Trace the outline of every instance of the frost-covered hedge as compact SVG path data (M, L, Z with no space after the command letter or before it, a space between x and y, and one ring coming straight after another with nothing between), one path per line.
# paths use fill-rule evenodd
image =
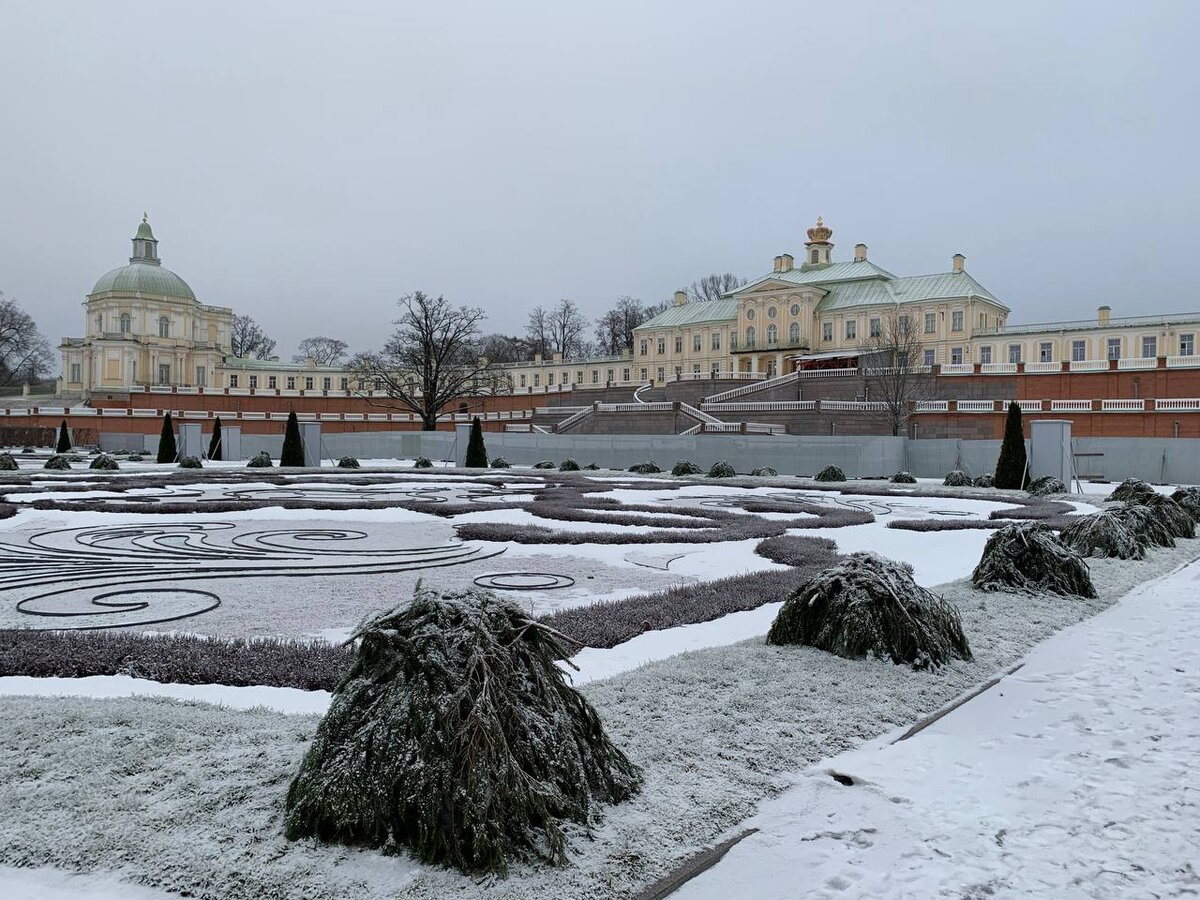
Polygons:
M1146 546L1176 547L1174 530L1165 522L1159 510L1155 510L1144 504L1130 502L1112 507L1107 511L1119 518Z
M637 474L654 474L661 473L661 468L653 461L643 461L645 462L635 463L629 467L628 471Z
M702 474L701 468L697 465L689 460L679 460L674 465L671 471L672 476L689 476Z
M0 470L8 471L19 470L19 465L10 452L0 453Z
M502 469L506 469L511 468L511 464L503 457L495 457L490 464L491 468Z
M1194 538L1195 532L1196 520L1186 508L1169 497L1156 492L1151 496L1146 498L1140 504L1151 510L1171 533L1174 538Z
M839 467L835 465L829 465L815 475L814 479L819 482L842 482L846 480L845 472Z
M1120 483L1110 494L1106 499L1110 502L1141 502L1157 493L1152 486L1143 480L1132 476Z
M1077 517L1059 533L1060 540L1081 555L1100 558L1141 559L1145 557L1145 543L1122 516L1117 515L1112 509Z
M971 660L971 653L957 609L915 582L910 564L892 561L870 552L857 552L821 572L789 596L768 632L767 643L778 645L800 644L815 647L849 659L860 659L869 655L921 669L936 668L954 659Z
M957 487L968 486L972 486L972 480L967 474L960 470L952 470L944 476L943 486Z
M1027 492L1034 496L1046 496L1054 494L1065 493L1066 487L1060 478L1049 475L1044 475L1030 481L1027 487Z
M536 469L553 469L558 468L549 459L544 459L540 462L535 462L532 466Z
M726 460L718 460L712 466L707 474L708 478L730 478L735 476L736 474L732 466Z
M994 476L989 473L985 473L974 478L972 483L974 487L989 488L994 487Z
M1090 598L1096 596L1087 565L1079 553L1064 543L1046 525L1031 522L1005 526L989 537L980 560L972 575L972 581L978 588L991 591L1022 590L1080 596Z
M1195 520L1200 521L1200 487L1192 486L1189 486L1178 489L1172 494L1170 498L1186 510Z
M44 469L55 470L69 470L71 467L68 457L62 454L54 454L48 459L44 465Z
M285 830L290 839L313 837L356 845L406 845L422 862L454 866L465 872L503 872L516 859L539 858L558 865L567 862L565 821L587 827L595 817L596 804L625 801L641 789L642 774L608 738L594 709L567 681L557 663L569 655L559 636L513 603L480 590L440 595L419 589L413 601L379 617L360 631L361 643L351 671L336 692L286 797Z
M911 473L902 470L895 473L890 480L892 483L903 484L916 484L917 480Z
M199 458L194 456L186 456L181 459L178 464L178 468L191 469L198 469L203 468L202 464Z
M584 469L590 471L597 471L601 468L596 463L592 462L585 466L584 465Z

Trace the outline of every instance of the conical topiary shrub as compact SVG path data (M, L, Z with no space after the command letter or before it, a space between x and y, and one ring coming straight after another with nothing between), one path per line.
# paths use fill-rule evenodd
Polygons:
M1003 439L993 483L996 488L1017 490L1025 487L1026 479L1027 459L1023 434L1022 415L1020 406L1015 401L1010 403L1007 414Z
M1026 522L1003 527L989 537L980 560L972 575L972 581L977 588L990 591L1018 590L1073 595L1089 598L1096 596L1087 565L1079 553L1066 545L1044 524Z
M475 416L472 421L465 457L465 466L472 468L486 468L488 464L488 458L481 423L479 417Z
M178 454L172 420L170 412L168 411L164 414L156 459L157 463L171 463L176 461Z
M343 456L337 462L337 467L345 469L360 469L360 464L357 458L350 456Z
M511 464L503 457L496 457L491 461L490 468L505 469L511 468Z
M15 458L8 452L0 453L0 470L7 471L19 470L19 466Z
M102 453L92 460L89 466L90 470L103 470L112 471L119 470L119 464L113 456Z
M208 449L207 455L210 460L222 460L222 425L219 415L214 420L213 430Z
M48 459L44 465L44 469L55 470L67 470L71 469L71 465L67 456L62 454L54 454Z
M1028 493L1035 496L1045 496L1062 493L1066 493L1066 487L1060 478L1050 475L1043 475L1029 481L1027 488Z
M418 456L414 463L414 468L433 468L433 464L431 460L424 456Z
M970 477L962 471L955 469L945 475L942 485L954 487L971 486L972 482Z
M422 862L455 866L464 872L503 871L513 859L540 858L559 865L567 861L563 821L589 825L597 803L620 803L641 789L641 771L608 739L596 713L584 697L569 684L557 664L568 655L558 633L539 623L514 603L478 590L440 595L418 588L413 599L360 629L361 642L352 667L337 689L286 797L285 827L288 838L312 837L356 845L406 845Z
M266 468L273 467L273 462L268 452L263 449L250 458L245 467L256 468Z
M56 453L68 453L72 448L69 433L65 419L61 421L56 444Z
M305 463L305 457L303 445L300 433L297 415L294 410L289 413L285 428L285 432L280 461L280 467L303 467Z
M567 472L570 471L580 471L581 468L577 461L572 458L568 458L563 460L559 467L559 471Z
M814 480L821 482L842 482L846 480L845 472L839 467L835 465L828 465L814 476Z
M916 484L917 480L911 473L902 470L895 473L890 480L892 483L903 484Z
M870 655L920 669L937 667L954 659L971 660L971 654L957 609L915 582L910 564L889 560L870 552L856 552L822 571L787 598L767 635L769 645L801 644L815 647L854 660Z
M646 461L632 464L627 471L637 474L657 474L662 472L661 468L653 461Z
M763 467L757 467L753 468L750 474L755 477L774 477L778 475L777 470L772 467L765 466Z
M726 460L717 460L711 467L706 476L710 478L730 478L735 476L736 474L732 466Z
M702 474L702 470L693 462L686 460L680 460L676 462L671 471L672 476L689 476Z
M1142 479L1132 477L1124 480L1110 493L1106 500L1110 502L1143 502L1148 498L1157 494L1153 487Z
M1111 509L1073 518L1070 524L1062 529L1059 536L1061 541L1080 555L1101 558L1142 559L1145 554L1145 543L1122 517L1118 516Z

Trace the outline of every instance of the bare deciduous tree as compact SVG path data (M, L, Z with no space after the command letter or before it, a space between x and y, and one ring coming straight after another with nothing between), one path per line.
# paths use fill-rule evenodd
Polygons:
M310 359L319 366L334 366L339 364L345 356L349 345L340 340L322 336L315 336L301 340L298 345L298 353L293 356L293 362L304 364Z
M713 273L692 283L686 290L689 302L700 302L719 299L726 293L747 284L746 279L742 278L731 273L725 273Z
M35 383L52 370L54 363L54 355L46 338L40 333L34 320L15 300L7 298L0 291L0 385L8 385L20 382Z
M232 355L241 358L265 359L271 355L276 345L276 341L268 337L258 324L248 315L238 315L234 317L231 337Z
M877 414L889 427L893 435L905 434L913 404L921 400L929 399L933 392L933 379L924 371L924 347L916 326L908 314L895 309L880 316L878 330L872 328L862 346L863 362L867 399L885 404Z
M401 317L393 323L399 326L380 352L360 353L348 365L361 389L386 392L387 402L379 405L408 410L420 416L423 430L434 431L441 409L452 401L493 392L502 385L490 362L480 357L479 330L486 313L478 307L454 306L441 296L435 298L419 291L399 299Z
M615 305L597 321L595 333L599 352L608 355L617 355L631 348L633 344L633 330L666 309L666 304L645 305L640 299L628 296L623 296L617 300Z
M492 362L500 364L524 362L532 357L531 342L525 338L497 333L490 333L482 337L479 343L480 355Z
M533 352L547 358L559 352L566 358L580 356L586 347L583 336L587 323L574 301L562 298L556 305L548 310L539 305L531 312L527 321L526 334Z

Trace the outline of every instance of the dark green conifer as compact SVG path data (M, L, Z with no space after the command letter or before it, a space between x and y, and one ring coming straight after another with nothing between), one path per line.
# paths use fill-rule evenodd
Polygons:
M56 448L56 453L62 453L69 452L72 448L65 418L61 423L58 436Z
M304 451L300 433L298 420L294 410L289 413L287 421L280 462L281 466L303 467L305 464Z
M211 460L218 460L222 459L222 427L220 419L218 415L215 419L212 435L208 450L208 458Z
M178 455L171 415L168 410L164 416L156 461L160 463L171 463L176 461Z
M1022 416L1019 404L1015 401L1010 403L1005 424L1005 430L994 479L994 487L1004 489L1021 489L1025 487L1027 475L1027 462L1022 423Z
M481 423L479 417L475 416L472 422L465 458L465 466L472 468L486 468L488 464L488 456L485 446Z

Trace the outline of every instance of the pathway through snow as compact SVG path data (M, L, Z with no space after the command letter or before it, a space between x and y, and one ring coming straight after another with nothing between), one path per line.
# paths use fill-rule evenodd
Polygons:
M889 745L884 740L823 762L748 823L762 830L734 848L722 862L684 887L671 900L715 900L719 898L978 898L991 897L1120 898L1200 894L1200 791L1192 776L1200 761L1200 669L1194 647L1200 631L1200 561L1133 591L1112 609L1055 635L1032 651L1021 670L907 741ZM845 787L829 776L832 771L851 776L857 784Z

